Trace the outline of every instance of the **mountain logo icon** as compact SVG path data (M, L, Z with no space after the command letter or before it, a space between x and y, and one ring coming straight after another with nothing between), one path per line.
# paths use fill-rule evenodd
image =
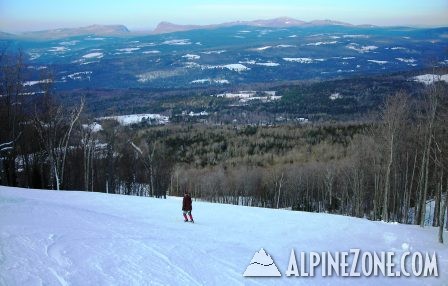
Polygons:
M243 275L245 277L280 277L281 275L276 265L270 255L261 247L260 251L256 252L251 260L249 265L246 269Z

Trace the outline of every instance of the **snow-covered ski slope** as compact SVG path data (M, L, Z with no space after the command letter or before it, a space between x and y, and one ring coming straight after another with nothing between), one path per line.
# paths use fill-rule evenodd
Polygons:
M196 224L184 223L181 211L181 200L177 198L159 199L82 192L48 191L0 187L0 285L245 285L448 285L448 246L437 243L436 229L408 225L390 224L334 215L255 208L199 202L192 202ZM292 247L297 251L347 251L351 248L359 248L363 251L394 251L399 254L406 250L436 252L438 256L439 278L403 278L367 277L355 278L329 277L285 277ZM273 258L282 276L278 278L251 278L242 276L255 253L261 249L265 249Z

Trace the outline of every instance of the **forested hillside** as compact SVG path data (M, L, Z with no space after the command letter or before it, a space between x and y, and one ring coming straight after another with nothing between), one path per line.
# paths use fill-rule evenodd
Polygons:
M20 53L16 56L6 55L2 60L2 75L0 105L0 178L3 185L62 190L80 190L146 196L164 197L189 191L197 198L215 202L319 212L328 212L379 220L442 226L447 191L448 109L447 85L442 74L429 74L411 81L399 76L358 78L281 86L273 91L242 91L214 96L198 93L177 95L175 90L167 98L159 97L162 114L137 114L96 117L89 111L98 107L90 100L94 95L81 93L69 100L55 90L52 81L39 82L39 94L29 94L23 83L23 59ZM431 221L425 221L426 203L429 199L435 200L435 215Z

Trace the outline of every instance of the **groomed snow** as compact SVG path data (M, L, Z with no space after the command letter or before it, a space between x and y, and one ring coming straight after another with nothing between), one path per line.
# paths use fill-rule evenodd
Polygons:
M418 226L374 222L363 219L342 216L215 204L193 201L193 213L196 223L184 223L181 213L181 199L175 198L161 199L69 191L50 191L0 187L0 285L270 285L448 285L448 248L436 242L436 229L429 227L423 229ZM351 248L359 248L363 251L395 251L398 255L406 250L437 252L440 278L372 277L345 278L339 277L285 277L292 247L297 251L347 251ZM254 256L262 247L272 258L283 276L276 278L252 278L242 276Z

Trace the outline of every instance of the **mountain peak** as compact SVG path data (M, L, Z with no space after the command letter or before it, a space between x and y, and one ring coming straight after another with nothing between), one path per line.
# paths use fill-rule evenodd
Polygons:
M257 20L253 21L245 22L246 24L251 25L253 24L257 26L276 27L301 26L307 22L288 17L278 17L278 18L263 20Z
M90 30L96 33L129 33L129 31L127 27L123 25L103 25L93 24L95 25L91 25L84 28L85 30ZM83 28L79 28L82 29L84 29Z
M154 30L153 33L158 34L169 33L173 32L186 31L196 29L201 27L202 26L194 25L180 25L165 21L161 21Z
M309 22L308 24L316 26L329 26L333 25L346 26L353 26L352 24L344 22L331 20L327 19L323 20L314 20Z

